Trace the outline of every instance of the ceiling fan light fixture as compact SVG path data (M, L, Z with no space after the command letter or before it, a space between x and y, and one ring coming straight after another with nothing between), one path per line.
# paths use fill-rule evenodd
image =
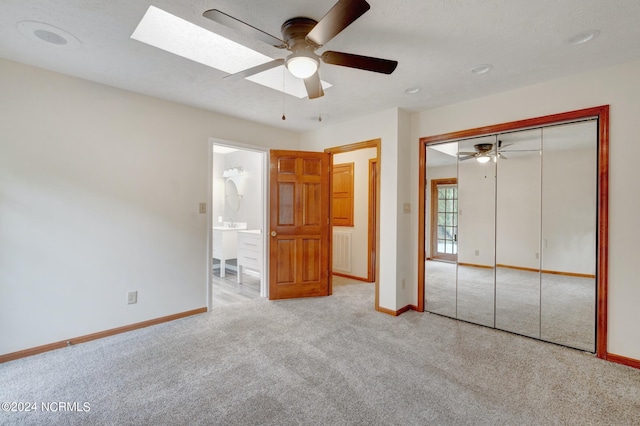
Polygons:
M316 59L304 53L294 53L288 57L286 61L286 65L289 71L296 77L303 79L307 78L313 75L318 69L319 63Z
M478 163L486 163L490 161L491 159L491 157L489 156L477 156L476 159Z

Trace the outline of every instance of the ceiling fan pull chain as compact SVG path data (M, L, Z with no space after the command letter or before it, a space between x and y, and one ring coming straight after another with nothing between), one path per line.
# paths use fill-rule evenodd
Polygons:
M285 87L286 71L286 67L283 66L283 87L282 94L283 92L282 104L282 108L283 112L282 119L283 121L286 120L285 109L285 95L286 97L285 91Z
M320 97L319 100L319 112L318 121L321 122L322 122L322 107L321 109L322 103L322 97ZM320 79L318 79L319 89L319 91L322 90L322 83Z

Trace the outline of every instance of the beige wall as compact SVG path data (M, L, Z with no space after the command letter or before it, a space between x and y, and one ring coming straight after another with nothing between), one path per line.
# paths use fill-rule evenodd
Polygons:
M298 149L298 134L153 98L0 59L0 261L0 354L7 353L206 306L207 252L207 215L198 214L198 203L208 200L209 137L283 149ZM138 290L138 304L126 305L127 291Z
M418 168L418 141L420 137L524 119L607 104L611 105L610 138L610 205L609 228L610 232L609 249L609 309L608 350L612 353L640 360L640 313L638 302L640 298L640 281L637 277L637 243L640 239L640 228L637 224L637 215L640 210L640 197L635 196L640 173L637 162L640 157L640 144L638 140L638 118L640 114L640 85L637 78L640 73L640 60L629 63L576 75L540 84L444 107L412 114L412 174L416 175ZM412 194L417 201L417 191Z
M328 148L381 138L380 187L380 225L378 259L379 272L378 277L380 296L379 302L381 307L394 311L406 305L406 301L416 297L409 291L410 285L402 289L403 279L408 285L414 272L406 265L412 255L409 231L412 222L404 220L410 216L402 214L402 203L410 200L410 187L404 184L404 179L410 179L409 175L400 172L403 164L409 163L410 139L406 131L399 132L400 123L408 122L409 118L406 112L396 109L392 109L342 123L324 126L317 130L301 134L301 145L310 150L321 151Z

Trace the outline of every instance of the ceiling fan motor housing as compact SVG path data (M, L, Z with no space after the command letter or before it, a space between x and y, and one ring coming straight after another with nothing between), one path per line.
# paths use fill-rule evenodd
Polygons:
M288 47L288 49L295 52L298 48L308 48L314 51L318 46L312 46L306 39L306 35L314 28L317 23L315 20L303 17L296 17L288 20L282 25L281 30L282 36Z
M478 153L485 153L489 151L493 148L493 144L487 143L482 143L474 145L474 147Z

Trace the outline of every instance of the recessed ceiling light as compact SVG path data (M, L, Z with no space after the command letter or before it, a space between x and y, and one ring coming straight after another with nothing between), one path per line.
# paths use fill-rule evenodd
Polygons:
M219 70L231 74L272 61L272 58L196 25L151 5L131 36L131 38L171 53ZM283 65L246 78L251 81L281 92L300 98L308 97L303 81L292 76L285 70ZM332 84L322 81L323 88L329 88Z
M17 28L19 32L31 40L59 48L66 49L75 49L81 47L82 44L78 38L68 32L54 26L45 23L34 21L22 21L17 24Z
M408 94L415 94L421 91L421 87L417 86L413 86L415 87L410 87L406 89L405 88L405 93Z
M577 45L589 42L593 40L599 36L600 32L597 30L589 30L573 36L567 41L571 44Z
M493 66L490 64L483 64L475 67L471 69L471 73L476 75L480 75L485 74L492 70Z

